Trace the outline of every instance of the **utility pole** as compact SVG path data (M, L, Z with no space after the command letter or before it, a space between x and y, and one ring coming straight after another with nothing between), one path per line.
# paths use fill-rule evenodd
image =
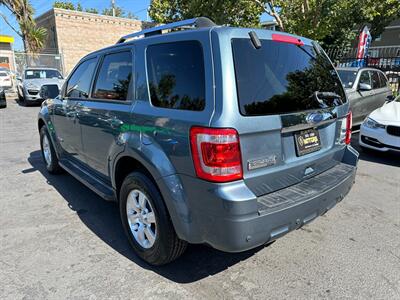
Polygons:
M112 14L114 18L115 16L115 0L111 0L112 8Z

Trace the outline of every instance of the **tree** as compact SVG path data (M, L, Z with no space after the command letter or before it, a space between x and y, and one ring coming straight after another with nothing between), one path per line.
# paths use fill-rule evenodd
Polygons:
M152 0L149 13L153 20L160 23L166 23L201 16L208 16L218 24L230 24L235 26L252 27L258 27L261 14L266 13L276 20L281 29L287 32L296 34L320 41L324 45L348 45L358 35L358 28L367 23L371 25L371 32L374 37L378 36L391 21L400 16L400 0L367 0L363 1L355 0L273 0L269 1L263 0L214 0Z
M262 7L266 13L275 18L280 27L286 31L320 41L324 45L349 46L352 40L355 40L358 33L358 29L365 24L370 24L372 37L375 37L382 33L385 27L396 18L400 16L400 0L367 0L363 1L353 0L282 0L271 1L254 0Z
M262 12L262 7L253 0L217 0L213 1L201 0L153 0L151 3L149 13L150 17L156 22L161 23L167 23L200 16L208 17L218 24L227 24L235 26L254 27L259 27L259 18Z
M45 28L36 26L36 22L33 20L34 10L29 1L30 0L0 0L0 4L6 7L15 17L19 26L19 30L12 26L4 14L0 13L1 16L4 20L21 38L23 42L25 51L35 53L39 52L44 46L47 36L47 32Z
M137 19L137 18L134 14L130 12L126 13L122 8L118 6L114 6L115 12L115 16L118 17L124 18ZM106 15L113 16L113 11L112 7L108 8L104 8L102 12L103 15Z
M75 6L72 2L68 1L56 1L53 3L53 7L56 8L58 8L70 10L76 10Z
M99 12L97 9L93 8L85 8L85 12L96 14L100 13Z

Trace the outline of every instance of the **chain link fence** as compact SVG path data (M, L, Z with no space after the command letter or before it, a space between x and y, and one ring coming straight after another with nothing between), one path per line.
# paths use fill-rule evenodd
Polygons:
M53 68L59 70L61 74L65 75L64 72L65 70L63 56L62 54L36 54L20 52L15 52L15 69L18 74L22 74L25 69L30 67L34 67Z

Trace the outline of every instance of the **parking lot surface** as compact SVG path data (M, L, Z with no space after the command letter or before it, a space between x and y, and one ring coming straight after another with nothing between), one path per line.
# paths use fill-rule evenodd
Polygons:
M119 220L118 209L115 204L104 201L68 174L56 176L47 174L41 157L36 119L39 107L22 107L8 96L8 107L0 112L0 299L39 299L82 298L99 299L110 298L155 299L160 298L181 299L228 299L345 298L400 299L400 158L399 154L361 153L355 185L348 196L333 209L310 224L289 234L270 245L239 254L223 253L201 245L191 245L183 256L172 264L162 267L152 267L140 261L130 249ZM357 148L357 135L353 136L353 144Z

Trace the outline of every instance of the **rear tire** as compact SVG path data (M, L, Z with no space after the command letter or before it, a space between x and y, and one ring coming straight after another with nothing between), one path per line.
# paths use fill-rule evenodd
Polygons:
M46 127L47 126L42 126L40 130L40 141L42 157L44 162L46 166L47 171L51 174L58 174L62 172L62 169L60 165L54 148L48 131Z
M120 192L120 214L123 227L128 239L136 254L143 260L152 265L164 265L176 259L183 254L186 249L187 243L179 239L176 234L169 215L161 195L157 188L151 179L141 172L133 172L128 175L123 182ZM146 215L151 216L151 221L147 221ZM148 203L140 206L140 202ZM145 231L141 235L139 231Z

